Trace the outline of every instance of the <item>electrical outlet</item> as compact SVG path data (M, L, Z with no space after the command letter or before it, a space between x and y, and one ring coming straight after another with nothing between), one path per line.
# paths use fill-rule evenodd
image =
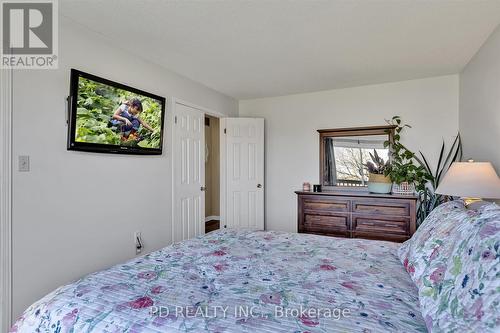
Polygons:
M142 251L143 245L141 232L140 231L136 231L134 234L134 241L136 254L140 254Z
M18 170L21 172L29 172L30 170L30 163L29 156L24 155L20 155L18 158Z

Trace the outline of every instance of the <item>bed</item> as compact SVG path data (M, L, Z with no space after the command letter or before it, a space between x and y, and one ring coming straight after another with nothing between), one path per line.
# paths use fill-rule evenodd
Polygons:
M404 268L396 253L400 244L388 242L357 239L345 239L293 233L225 229L173 245L106 270L94 273L54 291L27 309L12 328L11 332L270 332L426 332L426 325L420 311L417 288Z
M425 220L411 239L402 244L358 239L348 239L293 233L226 229L172 245L160 250L88 276L56 290L28 308L13 326L11 332L44 332L67 333L90 332L317 332L430 332L434 333L463 332L500 332L500 206L487 202L476 209L467 209L462 201L458 200L439 205Z

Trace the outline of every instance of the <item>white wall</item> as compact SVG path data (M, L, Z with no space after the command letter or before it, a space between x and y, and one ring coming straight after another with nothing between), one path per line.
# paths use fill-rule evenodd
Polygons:
M492 34L465 68L460 75L460 131L463 137L465 156L478 161L491 161L494 165L500 175L500 150L498 146L500 142L500 25Z
M60 26L60 57L58 70L16 71L14 75L14 156L27 155L31 156L31 173L13 172L13 282L14 316L18 316L26 307L58 286L89 273L123 261L134 256L133 232L139 229L142 233L146 252L163 247L171 242L171 135L172 131L171 110L167 110L165 133L166 144L163 155L153 157L125 156L72 152L66 151L65 99L69 91L70 68L76 68L170 98L174 96L228 115L237 115L238 102L208 88L112 47L98 35L63 20ZM134 47L129 41L123 41L124 47Z
M422 151L433 163L436 159L443 138L448 142L455 136L458 130L458 75L433 78L310 93L241 101L239 105L240 116L261 117L266 118L266 228L272 230L297 231L296 201L295 190L300 189L302 182L307 181L314 183L319 183L319 137L317 129L375 125L382 125L395 114L414 127L403 134L403 141L410 149Z

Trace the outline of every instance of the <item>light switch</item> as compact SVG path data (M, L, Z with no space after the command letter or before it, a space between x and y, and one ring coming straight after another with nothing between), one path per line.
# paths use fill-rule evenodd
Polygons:
M141 233L140 231L136 231L134 234L135 243L136 255L141 253L141 252L143 248L142 238Z
M30 163L29 156L24 155L20 155L18 161L18 170L21 172L29 172L30 170Z

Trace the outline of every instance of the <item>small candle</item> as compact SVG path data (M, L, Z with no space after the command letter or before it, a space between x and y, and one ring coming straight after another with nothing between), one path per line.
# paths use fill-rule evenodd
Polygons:
M303 191L310 191L311 189L311 184L308 182L304 182L303 185Z

